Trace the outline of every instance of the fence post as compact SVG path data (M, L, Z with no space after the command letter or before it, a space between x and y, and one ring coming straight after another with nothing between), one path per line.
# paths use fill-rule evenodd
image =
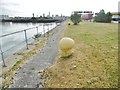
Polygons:
M51 26L51 30L52 28L52 24L50 24Z
M45 38L45 27L44 29L45 24L43 24L43 28L44 36Z
M3 67L7 67L6 66L3 53L1 45L0 44L0 48L2 59L3 63Z
M30 49L28 48L28 44L27 37L26 30L24 30L25 34L25 38L26 44L27 49Z
M48 30L48 35L49 33L49 24L47 24Z
M56 27L54 22L53 27L55 28Z
M56 25L57 27L57 23L56 21Z
M49 32L49 24L47 24L48 30Z
M52 25L52 26L54 30L54 22Z
M38 35L38 27L36 27L37 33Z

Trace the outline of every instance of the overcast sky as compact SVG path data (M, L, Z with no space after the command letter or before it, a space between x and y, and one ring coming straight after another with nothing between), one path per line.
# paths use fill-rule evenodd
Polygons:
M55 15L55 14L62 15L60 14L67 15L71 15L71 12L74 11L85 11L85 10L89 11L89 10L94 12L98 12L102 9L103 9L107 12L109 11L113 12L117 12L118 10L118 4L119 0L0 0L0 14L8 14L10 16L32 16L32 13L34 13L36 17L38 14L39 16L43 14L44 12L46 16L50 11L50 13Z

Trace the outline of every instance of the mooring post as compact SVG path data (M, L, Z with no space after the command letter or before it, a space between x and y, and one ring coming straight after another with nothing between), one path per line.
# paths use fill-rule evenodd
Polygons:
M28 44L27 37L26 30L24 30L25 34L25 38L26 44L27 49L30 49L28 48Z
M6 66L3 53L1 43L0 46L1 55L3 63L3 67L7 67Z

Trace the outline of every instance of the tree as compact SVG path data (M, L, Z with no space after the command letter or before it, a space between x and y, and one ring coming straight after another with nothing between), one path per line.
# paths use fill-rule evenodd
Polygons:
M112 18L112 15L109 11L106 15L105 12L106 11L102 10L94 17L94 21L99 22L104 22L108 23L111 22Z
M104 22L106 17L104 10L102 10L96 15L98 16L95 16L94 20L97 22Z
M42 18L41 14L39 18Z
M109 11L106 15L107 19L107 22L110 23L112 19L112 15Z
M71 15L71 21L75 24L73 25L77 25L81 20L81 14L79 14L75 12L73 12L75 13Z

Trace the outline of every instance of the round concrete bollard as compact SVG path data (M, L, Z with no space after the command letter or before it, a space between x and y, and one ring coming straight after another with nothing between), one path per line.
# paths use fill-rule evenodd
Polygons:
M71 25L70 21L69 23L68 21L68 25Z
M72 51L71 50L74 46L75 43L74 40L68 37L65 37L61 39L59 43L60 48L62 52L61 55L63 57L68 57L72 55Z

